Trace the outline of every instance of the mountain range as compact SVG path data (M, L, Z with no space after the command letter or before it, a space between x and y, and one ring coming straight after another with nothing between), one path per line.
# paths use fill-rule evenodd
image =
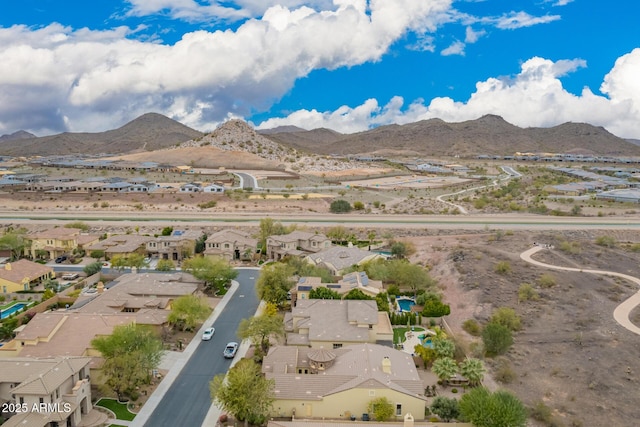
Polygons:
M260 132L270 139L296 148L321 154L348 154L434 156L470 156L482 154L512 155L516 152L539 152L623 156L640 156L640 147L630 141L618 137L610 133L603 128L581 123L567 123L549 128L521 128L510 124L500 117L493 115L487 115L475 120L449 124L437 118L403 125L389 125L362 132L351 134L341 134L328 129L316 129L308 131L298 128L287 127L283 129L278 128Z
M0 155L19 156L31 156L38 155L43 156L77 154L120 154L139 150L151 151L174 146L186 141L202 137L202 133L160 114L154 113L147 113L117 129L98 133L71 133L67 132L55 135L40 137L32 137L17 139L8 138L0 142Z
M344 155L350 154L392 156L472 156L482 154L511 155L517 152L541 152L620 156L640 156L640 146L610 133L603 128L581 123L568 123L548 128L519 128L494 115L487 115L475 120L455 123L434 119L401 125L389 125L358 133L344 134L325 128L306 130L293 126L258 131L259 135L284 146L307 152L325 155L333 154ZM15 156L85 154L122 154L136 152L142 153L186 144L197 145L208 136L162 115L154 113L148 113L117 129L98 133L69 133L40 137L22 131L0 137L0 155ZM246 141L255 140L256 132L247 125L240 127L246 134Z

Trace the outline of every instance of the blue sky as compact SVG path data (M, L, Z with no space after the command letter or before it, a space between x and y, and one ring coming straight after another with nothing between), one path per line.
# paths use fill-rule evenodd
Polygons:
M308 129L326 127L349 133L391 123L407 123L436 117L454 123L494 113L521 127L552 126L570 121L592 123L622 137L640 139L640 31L635 21L640 14L640 2L625 2L624 7L596 0L225 0L103 0L89 3L78 0L3 0L0 22L0 135L23 129L41 135L70 131L91 132L116 128L146 112L159 112L201 131L211 130L230 117L243 118L259 128L293 125Z

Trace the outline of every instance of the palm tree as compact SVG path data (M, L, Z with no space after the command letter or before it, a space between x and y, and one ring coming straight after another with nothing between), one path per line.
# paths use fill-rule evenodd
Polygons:
M448 382L451 377L455 375L458 371L458 366L452 358L448 357L444 357L438 359L433 363L432 368L433 373L437 375L439 379L443 382L443 384Z
M467 378L471 386L477 386L482 380L486 371L482 361L476 358L468 358L460 364L460 371L461 375Z

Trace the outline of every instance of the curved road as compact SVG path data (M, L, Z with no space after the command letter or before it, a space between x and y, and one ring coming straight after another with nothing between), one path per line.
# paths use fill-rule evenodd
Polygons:
M626 279L636 284L640 287L640 278L621 273L609 271L601 270L582 269L578 268L557 266L540 262L531 258L532 255L542 250L544 247L536 246L520 254L521 259L531 264L545 268L557 270L579 272L595 274L618 277ZM630 313L636 306L640 305L640 290L615 308L613 315L614 319L622 326L631 332L640 335L640 328L631 322L629 318Z
M461 190L453 193L444 194L436 197L436 200L440 202L448 205L452 207L457 208L460 213L464 215L468 215L468 212L463 206L455 204L443 199L450 197L485 188L497 186L502 182L500 181L506 181L512 178L519 178L523 176L510 166L500 166L501 168L507 175L501 178L499 176L497 179L493 180L492 184L485 185Z
M175 380L168 389L155 409L146 420L144 426L148 427L201 426L212 404L209 389L209 383L215 375L226 373L232 364L232 360L223 358L222 353L227 343L231 341L241 342L236 335L237 328L241 320L253 316L258 308L258 301L255 290L255 283L260 271L256 269L238 269L239 274L236 280L240 285L213 324L216 330L213 338L209 341L201 341Z

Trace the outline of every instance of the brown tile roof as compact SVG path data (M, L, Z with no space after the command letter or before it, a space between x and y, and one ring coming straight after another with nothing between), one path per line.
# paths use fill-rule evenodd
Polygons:
M356 388L389 388L404 394L423 399L423 383L417 371L412 357L406 353L384 346L366 343L352 345L331 351L336 355L335 361L320 374L298 374L298 368L308 367L308 354L313 349L304 349L294 346L281 346L272 348L264 359L262 369L267 378L275 380L276 398L281 399L289 399L320 400L325 396ZM383 371L382 364L384 359L388 359L390 366L390 373Z
M1 278L14 283L22 283L25 278L29 278L30 281L42 276L53 273L53 269L44 265L27 260L23 259L11 263L7 263L4 268L0 268L0 278Z
M34 239L72 239L76 236L80 234L80 230L72 228L58 227L42 231L38 231L30 234L26 237Z
M12 389L12 393L17 393L27 395L49 395L74 374L79 372L82 368L88 365L91 361L91 357L75 357L73 358L39 359L32 359L26 362L22 362L22 366L31 364L40 365L40 371L32 373L20 382L20 384ZM21 366L17 363L10 366L5 366L5 363L0 362L1 367L16 370L20 370Z
M129 235L115 235L92 245L86 249L89 250L103 250L109 253L128 253L136 251L139 248L143 246L148 242L154 240L154 238L149 236Z
M297 300L296 307L292 308L293 325L294 333L301 328L309 328L309 341L338 341L365 342L369 340L369 329L365 327L358 327L357 324L365 325L367 324L374 325L379 322L376 302L371 300Z
M181 296L195 293L200 282L191 275L186 273L176 272L178 273L146 273L122 275L117 279L117 283L101 294L95 294L88 299L82 300L70 308L77 311L87 313L105 314L121 312L125 308L154 309L152 308L166 309L171 300Z

